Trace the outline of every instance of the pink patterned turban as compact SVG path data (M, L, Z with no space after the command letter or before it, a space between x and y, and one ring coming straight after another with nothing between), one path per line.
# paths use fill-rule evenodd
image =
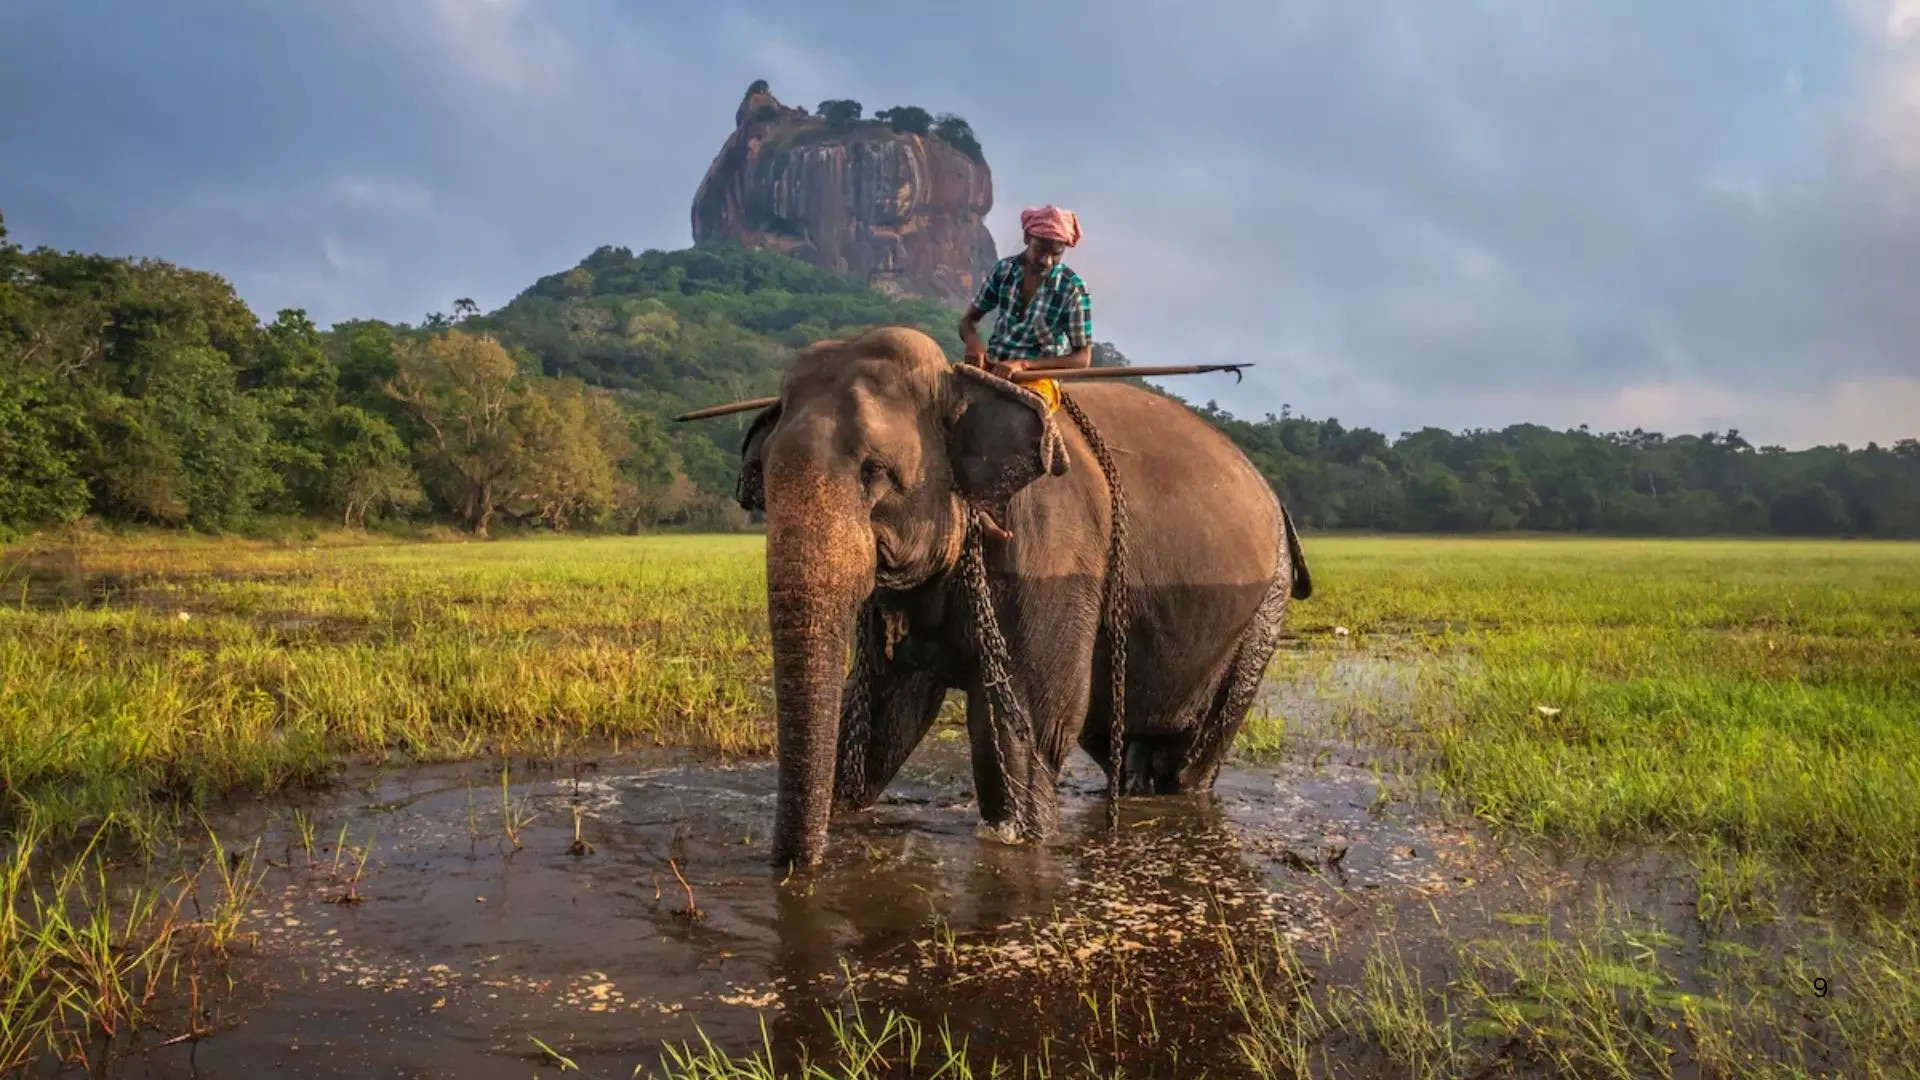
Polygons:
M1024 210L1020 217L1023 232L1040 238L1060 241L1071 247L1077 245L1081 237L1081 232L1075 212L1050 205Z

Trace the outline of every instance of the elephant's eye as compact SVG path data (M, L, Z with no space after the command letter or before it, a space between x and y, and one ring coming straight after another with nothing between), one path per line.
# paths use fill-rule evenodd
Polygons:
M897 473L878 458L867 458L861 466L861 482L870 492L878 494L876 489L885 484L897 488L899 484Z

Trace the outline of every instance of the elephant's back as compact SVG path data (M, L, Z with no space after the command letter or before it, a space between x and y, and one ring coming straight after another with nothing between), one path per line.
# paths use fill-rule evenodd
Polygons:
M1251 598L1228 604L1233 608L1256 606L1285 560L1278 499L1264 478L1235 444L1191 410L1166 397L1123 384L1083 384L1065 387L1089 417L1112 452L1129 510L1129 536L1135 572L1145 584L1223 589L1232 596L1245 591ZM1058 416L1071 443L1080 444L1079 433L1064 411ZM1093 461L1076 453L1076 463Z

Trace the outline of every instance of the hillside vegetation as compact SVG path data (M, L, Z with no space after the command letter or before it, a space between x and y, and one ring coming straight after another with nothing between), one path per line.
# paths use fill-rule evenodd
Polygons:
M321 516L353 525L384 521L449 522L482 534L503 522L555 530L744 525L732 498L736 449L746 416L675 426L664 418L688 407L772 393L794 347L887 322L921 326L957 358L953 312L932 301L900 301L776 253L712 246L669 252L603 247L486 315L468 299L415 325L353 319L323 330L294 308L263 324L220 276L159 261L19 248L0 230L0 530L16 532L88 519L220 530L247 529L264 516ZM1920 443L1787 450L1752 446L1735 431L1690 435L1556 431L1530 424L1457 434L1431 427L1398 436L1290 414L1239 419L1209 403L1198 409L1245 449L1307 527L1421 531L1566 530L1664 534L1731 533L1920 536ZM1126 356L1102 342L1095 362L1126 365Z

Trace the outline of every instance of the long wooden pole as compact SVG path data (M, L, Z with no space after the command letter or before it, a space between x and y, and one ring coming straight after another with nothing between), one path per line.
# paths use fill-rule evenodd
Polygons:
M1051 379L1066 381L1108 378L1158 377L1230 371L1240 378L1242 369L1253 365L1245 363L1228 364L1151 366L1027 370L1016 373L1011 379L1018 384ZM780 398L773 396L739 401L690 411L673 417L676 422L696 420L765 408L777 404Z

